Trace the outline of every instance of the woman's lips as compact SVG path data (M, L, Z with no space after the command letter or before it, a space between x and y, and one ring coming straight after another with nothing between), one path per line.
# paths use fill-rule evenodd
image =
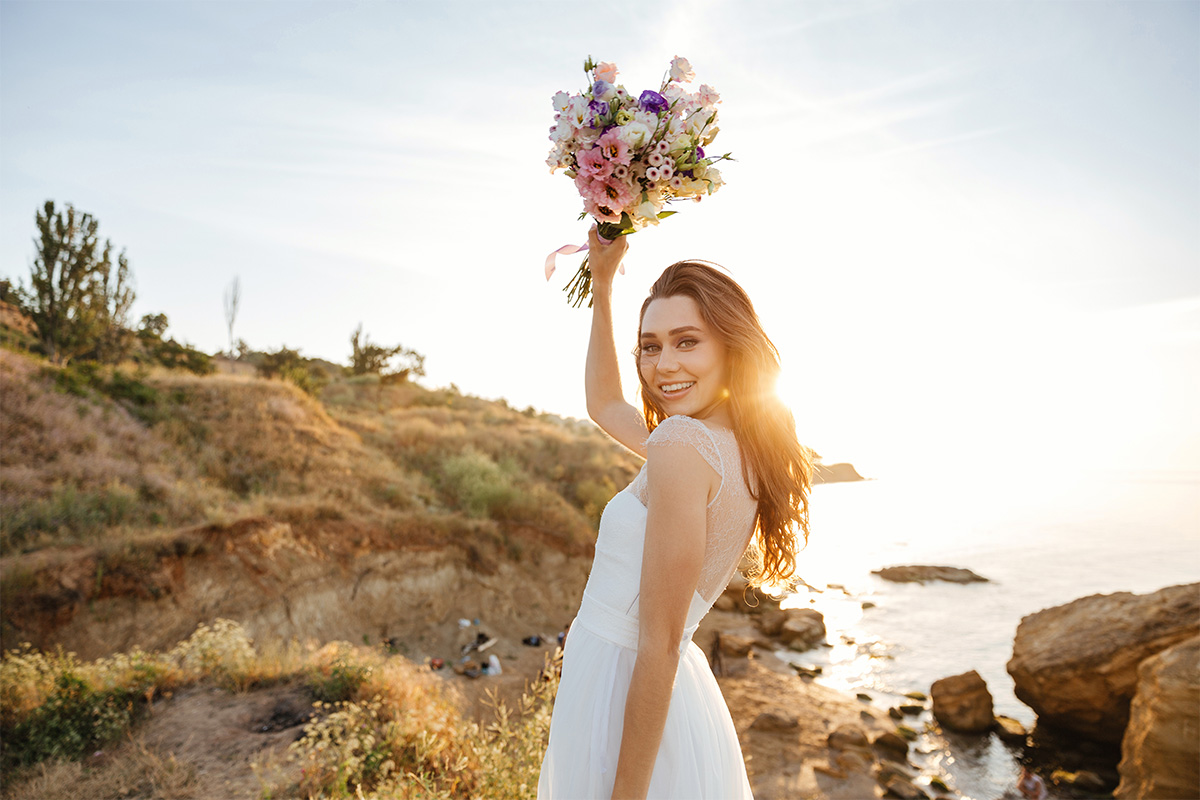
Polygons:
M695 381L678 381L660 386L660 391L665 399L672 400L681 398L687 394L695 385ZM674 390L668 390L667 387L672 387ZM683 387L681 388L673 388L675 387Z

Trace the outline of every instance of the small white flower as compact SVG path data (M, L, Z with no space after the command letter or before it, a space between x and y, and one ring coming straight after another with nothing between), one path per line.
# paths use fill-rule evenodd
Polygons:
M651 166L646 169L645 174L646 179L652 182L657 183L660 179L661 176L659 168L655 166Z
M656 149L656 150L647 156L647 163L655 167L659 167L664 163L666 159L664 155Z

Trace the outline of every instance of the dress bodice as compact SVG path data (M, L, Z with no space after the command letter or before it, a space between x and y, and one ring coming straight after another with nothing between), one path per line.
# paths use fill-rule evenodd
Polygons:
M723 590L737 567L753 532L757 505L743 477L741 455L736 437L731 430L711 429L699 420L685 416L672 416L662 421L648 437L647 444L693 447L721 478L720 487L706 510L706 543L702 569L687 617L687 627L693 630ZM648 495L647 472L644 464L642 469L628 486L613 497L602 514L592 567L584 595L635 622L637 617Z

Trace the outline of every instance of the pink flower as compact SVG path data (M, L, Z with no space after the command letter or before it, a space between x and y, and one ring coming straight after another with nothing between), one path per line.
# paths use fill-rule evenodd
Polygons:
M687 58L677 56L671 61L670 72L670 78L673 81L688 82L694 80L695 74Z
M596 79L604 81L608 83L614 83L618 72L616 65L610 62L602 62L594 69L594 75Z
M702 105L707 106L711 106L720 102L720 96L713 88L706 84L702 84L697 93L697 97Z
M611 205L605 204L600 204L593 200L589 199L585 199L585 211L596 219L601 222L610 222L615 223L621 221L621 211L619 207L614 209Z
M606 159L603 147L597 146L577 153L577 159L580 175L596 178L605 178L612 174L613 168L613 163Z
M604 157L609 161L618 164L629 165L631 158L630 150L627 143L619 137L619 128L613 128L598 139L597 146L603 153Z

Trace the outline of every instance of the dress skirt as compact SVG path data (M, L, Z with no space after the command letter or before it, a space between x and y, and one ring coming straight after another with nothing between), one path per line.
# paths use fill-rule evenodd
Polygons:
M562 670L538 786L538 800L610 800L622 737L626 699L636 658L636 618L620 619L618 613L586 596L565 643ZM677 675L648 793L647 800L753 800L735 728L721 691L701 649L691 639L691 628L682 646Z

